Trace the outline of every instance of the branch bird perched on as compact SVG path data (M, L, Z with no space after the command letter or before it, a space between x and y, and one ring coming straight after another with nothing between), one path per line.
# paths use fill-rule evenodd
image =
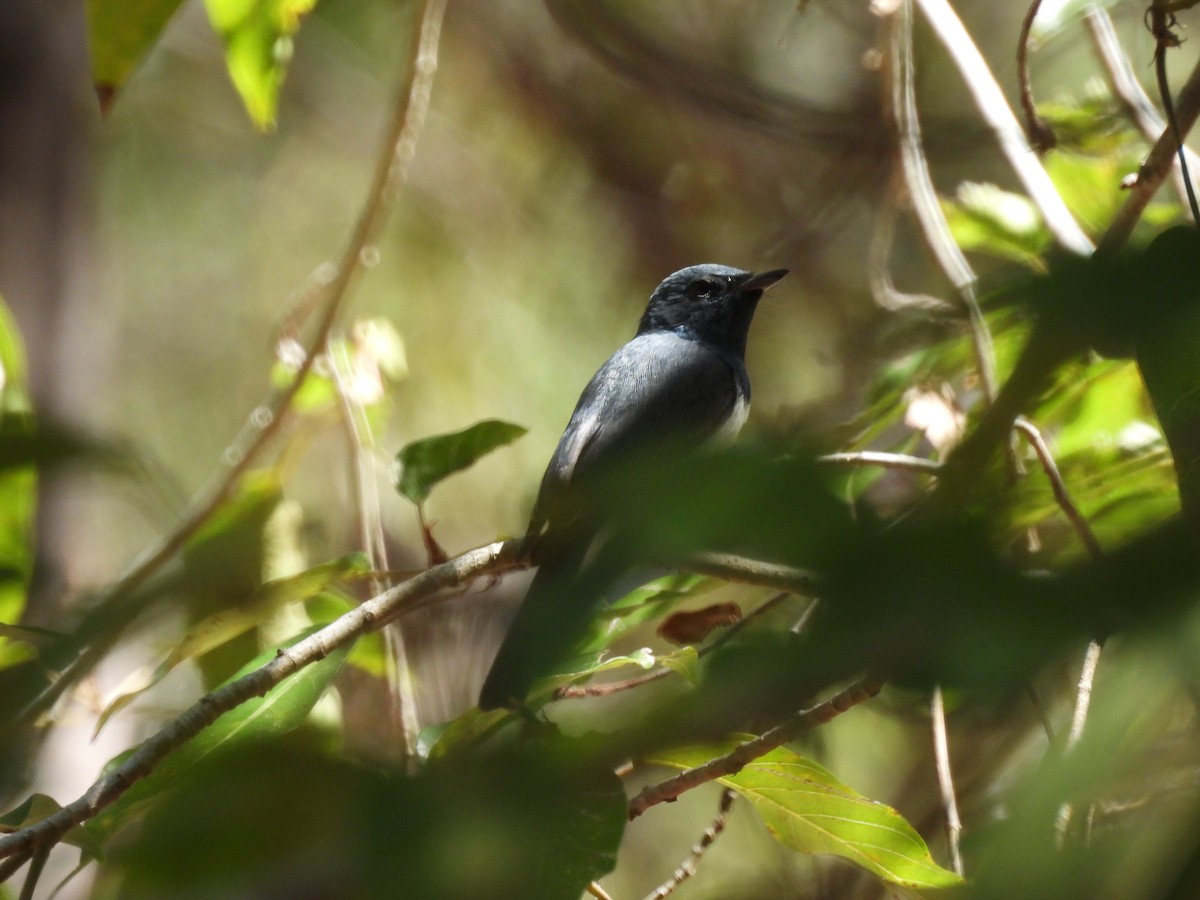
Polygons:
M534 682L579 637L590 619L592 603L566 596L585 567L594 565L605 526L574 500L579 485L613 462L651 451L690 451L714 441L732 440L746 419L751 389L744 361L748 333L759 298L788 271L780 269L758 274L716 264L687 267L667 277L653 293L634 338L612 355L587 384L545 473L530 524L531 535L546 531L544 558L483 685L478 705L484 710L520 704Z

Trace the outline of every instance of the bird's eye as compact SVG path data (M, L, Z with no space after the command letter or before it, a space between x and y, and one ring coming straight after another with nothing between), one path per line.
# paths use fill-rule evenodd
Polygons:
M713 281L709 279L700 279L689 284L687 290L688 296L694 300L700 300L707 299L714 295L717 291L719 286Z

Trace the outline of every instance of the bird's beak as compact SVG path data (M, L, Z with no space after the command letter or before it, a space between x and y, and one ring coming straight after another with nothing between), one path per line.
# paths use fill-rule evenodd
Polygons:
M789 273L787 269L777 269L761 273L751 273L739 287L741 291L765 291Z

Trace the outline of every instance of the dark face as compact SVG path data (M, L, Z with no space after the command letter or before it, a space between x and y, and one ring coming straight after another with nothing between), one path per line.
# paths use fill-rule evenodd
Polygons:
M757 274L717 264L706 264L686 268L671 275L661 283L651 296L649 305L639 325L638 334L656 331L670 331L688 339L711 344L743 357L749 329L757 303L764 291L786 274L786 269Z

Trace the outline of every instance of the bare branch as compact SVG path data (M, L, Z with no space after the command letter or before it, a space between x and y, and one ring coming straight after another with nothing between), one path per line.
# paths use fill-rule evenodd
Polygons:
M1170 11L1165 3L1157 2L1152 4L1148 16L1151 30L1156 42L1154 58L1157 86L1167 122L1176 144L1177 163L1183 170L1187 202L1192 215L1192 224L1200 228L1200 207L1191 181L1187 172L1188 162L1184 149L1184 139L1176 115L1169 85L1166 61L1167 50L1180 44L1180 38L1171 30L1176 24L1174 13Z
M1091 528L1071 499L1052 454L1040 430L1024 417L1017 417L1015 427L1029 440L1050 483L1056 500L1089 553L1095 559L1102 555L1102 549ZM1103 644L1102 640L1092 640L1087 649L1078 684L1071 724L1063 751L1068 754L1081 739L1086 724L1094 680ZM1059 810L1056 823L1057 836L1061 843L1065 838L1073 815L1072 803L1064 803Z
M1089 255L1093 250L1093 244L1072 216L1037 157L1032 151L1018 122L985 60L959 18L947 0L915 0L956 64L984 119L991 127L1006 158L1040 212L1051 234L1061 246L1079 255Z
M788 566L754 560L729 554L717 553L706 553L692 558L682 566L684 570L720 578L725 580L781 590L801 596L812 597L817 586L815 578L811 573Z
M648 786L630 801L628 815L631 820L638 817L651 807L660 803L673 801L686 791L718 778L734 775L751 762L812 728L825 723L851 708L875 696L882 688L884 679L874 674L869 674L829 699L811 708L803 710L756 738L741 744L728 754L681 773L659 784Z
M817 462L834 465L857 466L874 466L935 476L940 472L941 464L933 460L909 455L877 451L856 451L827 454L817 458Z
M931 702L931 715L934 752L938 782L946 815L947 835L953 870L962 877L964 872L960 846L962 825L958 809L952 774L949 752L943 697L940 685L935 685Z
M126 761L93 784L82 797L31 826L0 837L0 858L56 842L72 827L96 815L138 781L149 775L166 756L186 743L228 711L255 696L261 696L295 672L328 656L335 649L411 610L440 591L461 586L482 575L494 574L524 566L528 549L525 539L494 543L463 554L453 560L430 569L368 601L286 650L281 650L270 663L202 697L167 726L141 744Z
M1014 427L1018 430L1029 440L1050 483L1056 501L1072 525L1080 539L1092 557L1097 558L1103 553L1094 533L1072 500L1049 448L1040 430L1032 422L1020 415L1014 422Z
M1077 687L1075 704L1070 727L1063 753L1068 753L1079 743L1085 729L1096 672L1103 645L1102 641L1094 640L1087 647ZM1060 806L1055 825L1057 838L1060 844L1064 843L1070 827L1074 811L1073 803L1065 802Z
M725 788L721 795L718 812L712 823L692 849L690 857L679 866L669 880L646 896L645 900L662 900L674 892L677 887L695 874L697 865L701 857L720 835L724 831L729 813L736 798L736 794L731 788Z
M969 318L974 352L985 398L990 404L998 391L992 339L976 298L977 275L954 239L938 198L925 154L916 97L912 28L912 0L904 0L895 13L891 30L890 48L892 87L890 99L897 136L903 181L926 243L944 274L954 287Z
M1153 143L1167 126L1143 88L1120 42L1111 18L1103 7L1092 4L1083 17L1095 51L1103 67L1111 90L1128 117L1147 142ZM1172 168L1175 189L1181 202L1187 203L1188 193L1182 167L1176 161ZM1200 158L1186 146L1184 150L1190 171L1200 172Z
M877 305L886 310L894 312L916 310L931 313L955 312L953 305L947 301L931 295L903 292L896 287L891 276L890 263L895 233L895 225L899 210L900 189L894 176L875 219L868 257L868 277L872 296Z
M1125 244L1145 209L1167 175L1173 169L1178 146L1174 129L1167 127L1162 132L1139 170L1137 180L1130 190L1125 202L1113 219L1098 245L1097 253L1113 253ZM1198 63L1175 98L1174 109L1179 134L1185 135L1191 130L1200 114L1200 63Z
M1057 140L1053 131L1037 112L1032 93L1032 86L1028 62L1028 55L1031 29L1043 0L1033 0L1022 23L1017 46L1017 73L1021 106L1026 122L1026 133L1033 146L1040 154L1056 146Z

